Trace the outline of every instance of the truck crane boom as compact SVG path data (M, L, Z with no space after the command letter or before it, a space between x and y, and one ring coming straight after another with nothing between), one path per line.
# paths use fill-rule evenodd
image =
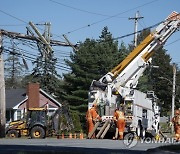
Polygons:
M99 80L102 82L113 82L115 86L118 82L118 84L116 88L119 86L136 88L137 82L140 76L151 62L151 58L155 50L156 50L163 46L169 37L176 31L177 31L180 25L180 14L176 12L172 12L167 18L165 21L164 21L151 33L126 57L121 63L114 68L108 73Z
M130 118L126 126L127 130L141 132L138 136L148 130L153 131L157 134L159 131L159 118L160 120L159 108L156 102L157 98L152 91L146 94L139 91L135 89L138 83L138 80L145 70L151 63L152 59L152 55L160 48L162 47L170 36L180 28L180 14L174 11L162 22L157 26L155 30L148 35L123 61L109 72L97 81L95 80L92 81L88 95L89 97L88 104L88 108L91 108L94 103L100 106L99 111L103 122L112 119L115 108L119 108L120 104L124 106L124 110L126 118Z

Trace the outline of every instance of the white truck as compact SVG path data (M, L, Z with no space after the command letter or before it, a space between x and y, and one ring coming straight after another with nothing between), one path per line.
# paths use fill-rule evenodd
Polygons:
M102 128L107 132L114 131L113 126L112 122L110 122L107 129L104 125L107 120L112 121L113 116L115 109L122 107L125 113L126 121L126 132L135 132L139 136L144 137L147 131L155 134L159 134L159 128L160 112L156 102L157 99L153 92L143 93L135 89L138 83L139 77L143 75L143 73L148 66L150 66L153 53L158 49L164 45L166 41L173 33L179 29L180 25L180 14L176 12L172 12L166 19L157 26L155 30L148 35L123 61L113 69L97 81L95 80L92 81L88 95L88 108L92 107L93 103L97 103L99 107L99 113L102 117L102 121L98 127L97 125L97 130L100 130L98 134L97 138L104 138L105 132L104 134Z

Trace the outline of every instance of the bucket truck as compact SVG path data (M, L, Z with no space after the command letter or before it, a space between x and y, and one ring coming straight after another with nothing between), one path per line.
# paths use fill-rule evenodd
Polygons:
M102 129L103 125L107 120L113 121L114 110L122 105L125 113L126 123L126 132L135 132L139 136L144 137L146 132L150 132L158 135L159 129L159 125L160 115L159 108L157 104L157 98L152 91L145 93L136 90L136 85L137 87L139 77L141 76L145 70L151 63L153 53L157 51L161 47L162 47L170 36L179 29L180 25L180 14L176 12L172 12L166 19L157 26L155 30L148 35L121 63L114 68L97 81L95 80L92 81L88 95L88 108L92 107L93 103L96 103L99 107L99 112L102 118L102 123L98 126L96 131ZM113 131L113 123L108 131Z

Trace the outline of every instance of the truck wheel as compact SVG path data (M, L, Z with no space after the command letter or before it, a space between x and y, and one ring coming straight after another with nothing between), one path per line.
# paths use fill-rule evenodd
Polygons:
M141 131L141 138L144 138L146 134L146 131L142 126Z
M141 127L138 123L138 125L136 129L136 133L139 138L141 135Z
M32 138L37 138L35 139L40 138L45 138L45 130L40 126L36 126L32 128L30 132L31 139Z
M8 137L13 138L18 138L18 136L19 136L17 131L15 130L9 130L7 134Z

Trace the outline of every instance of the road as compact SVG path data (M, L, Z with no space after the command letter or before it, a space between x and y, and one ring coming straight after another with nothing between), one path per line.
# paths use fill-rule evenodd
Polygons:
M0 139L0 152L1 154L5 153L8 154L12 153L14 154L19 153L28 154L33 152L33 154L48 153L69 153L73 154L86 153L94 154L99 153L103 154L114 153L134 153L132 154L139 153L147 153L147 150L150 149L158 147L164 145L169 144L171 143L151 143L148 141L142 143L142 141L138 141L137 144L135 142L134 147L132 147L125 145L124 141L116 140L112 140L104 139L106 140L90 139L92 140L85 139L79 140L81 139L61 139L51 138L48 138L44 139Z

